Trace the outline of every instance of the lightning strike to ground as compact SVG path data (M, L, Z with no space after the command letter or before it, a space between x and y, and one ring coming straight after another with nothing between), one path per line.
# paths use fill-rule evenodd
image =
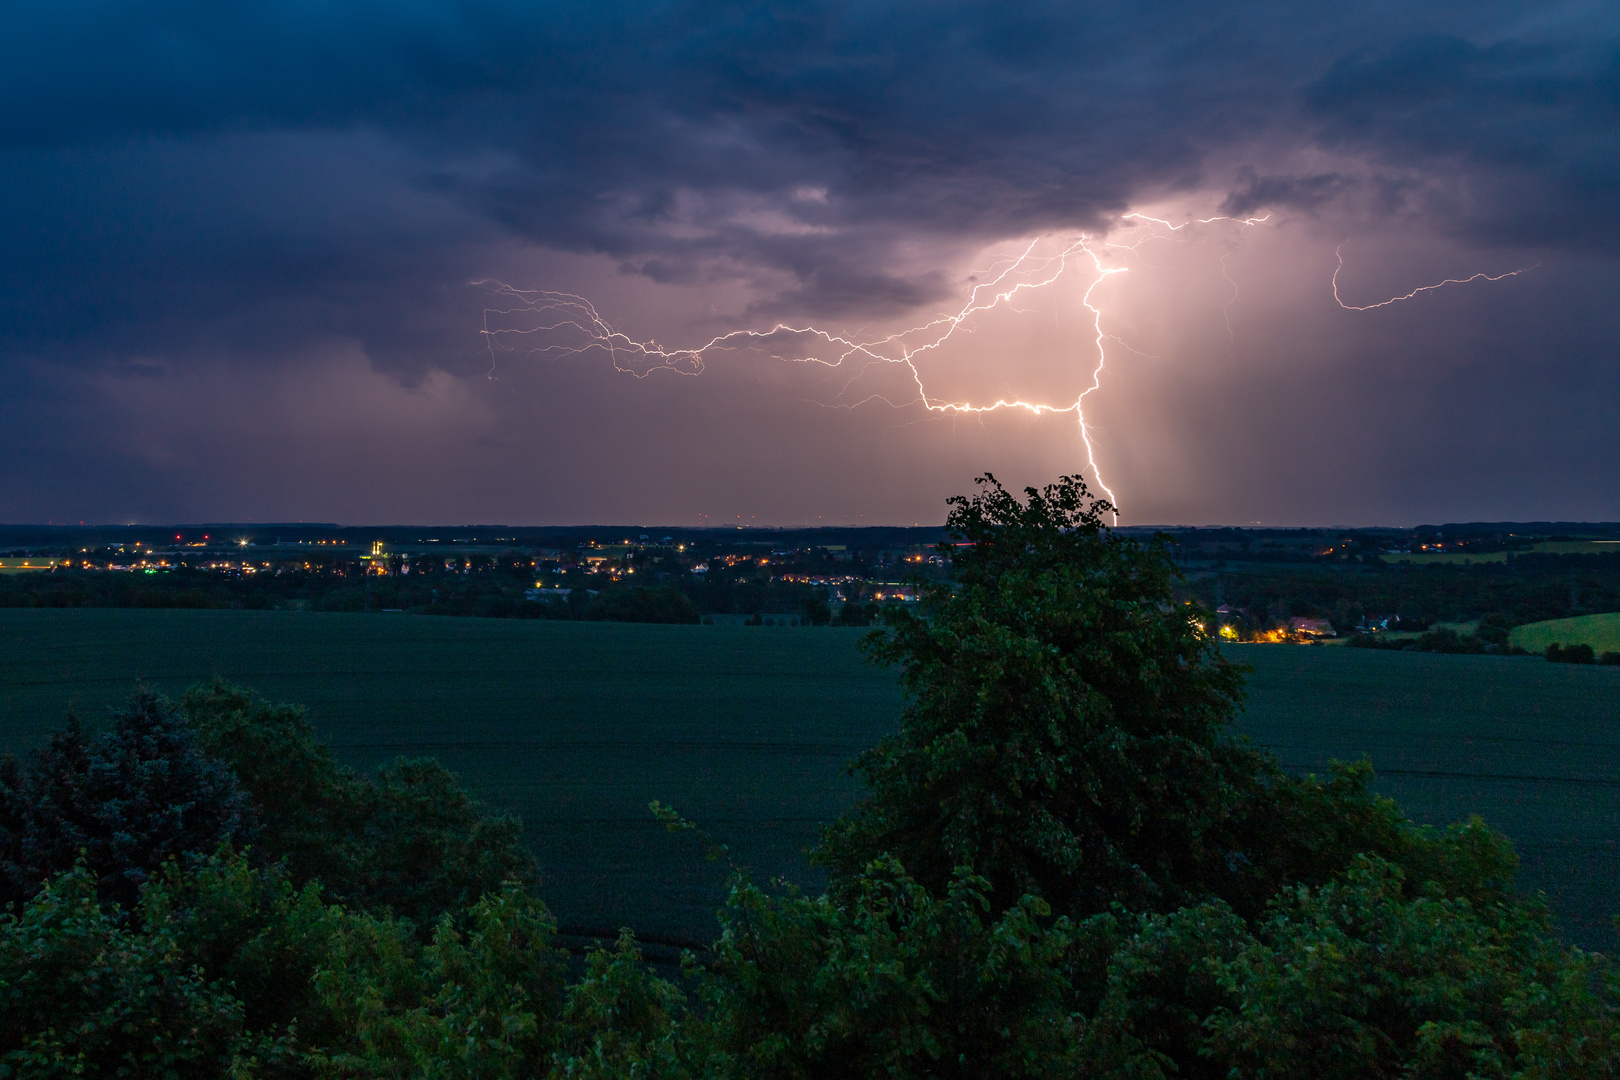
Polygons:
M1093 300L1100 285L1131 268L1106 263L1099 248L1135 252L1144 244L1169 237L1193 225L1235 223L1245 230L1270 218L1209 217L1176 225L1167 220L1133 212L1122 218L1162 228L1132 243L1117 243L1087 234L1059 242L1056 254L1036 254L1046 237L1036 237L1021 252L1004 260L989 281L975 283L960 309L905 329L866 340L813 326L779 323L767 330L734 330L691 348L666 348L655 339L637 340L614 328L585 297L565 292L520 289L495 281L476 282L511 300L511 306L485 308L483 330L494 373L497 349L516 351L504 341L539 335L569 335L573 344L541 343L528 350L530 355L555 358L605 351L615 369L643 379L658 370L695 377L705 370L705 357L713 352L756 349L778 361L851 372L837 396L842 400L867 370L878 365L903 365L916 395L898 403L878 392L840 404L852 409L877 400L897 409L916 404L936 414L977 415L1020 409L1036 416L1073 413L1086 458L1087 473L1118 513L1118 498L1100 474L1092 429L1085 414L1086 399L1101 389L1110 343L1138 352L1104 327L1104 309ZM1094 353L1089 382L1072 401L1058 403L1004 398L987 403L947 399L930 392L916 359L945 345L975 315L1012 304L1020 294L1050 287L1076 267L1088 265L1093 276L1080 301L1091 314ZM1343 256L1337 248L1338 265L1330 279L1334 298L1344 309L1361 312L1387 306L1448 285L1501 280L1523 273L1526 267L1495 276L1483 273L1422 286L1405 295L1364 306L1346 304L1337 291ZM1223 310L1231 341L1231 310L1239 288L1228 267L1231 250L1221 257L1221 273L1233 291ZM518 316L540 316L540 322L520 328L491 325L491 319ZM818 347L831 355L820 355L805 345ZM797 343L796 352L780 347Z
M904 365L916 396L897 403L878 392L844 404L851 409L878 400L896 408L915 403L936 414L974 415L1017 409L1036 415L1074 413L1091 476L1111 504L1117 504L1114 492L1098 474L1092 431L1084 415L1085 398L1100 389L1109 341L1119 341L1103 328L1104 310L1092 301L1099 285L1128 268L1107 265L1088 234L1065 243L1056 254L1036 254L1043 237L1035 238L988 281L975 284L961 308L921 324L871 339L858 339L812 326L779 323L767 330L732 330L695 347L667 349L654 340L638 341L615 329L584 296L546 290L522 290L496 282L479 282L514 300L518 306L485 309L484 332L493 363L498 338L563 333L583 334L583 342L565 345L543 344L529 350L534 356L579 356L596 349L607 353L616 369L641 378L659 370L694 376L705 371L704 356L715 351L753 347L782 362L810 364L852 371L839 395L843 397L872 365ZM974 315L1011 304L1022 293L1049 287L1079 263L1088 263L1095 276L1081 299L1092 317L1096 355L1090 382L1071 403L1055 403L1004 398L988 403L946 399L929 391L916 358L943 347ZM490 327L491 316L540 315L542 322L520 329ZM785 342L812 342L832 349L831 359L805 351L794 353L772 347Z

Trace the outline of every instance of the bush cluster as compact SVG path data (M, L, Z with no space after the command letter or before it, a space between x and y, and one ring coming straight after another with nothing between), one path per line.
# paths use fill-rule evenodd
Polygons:
M1598 655L1590 644L1581 643L1564 646L1559 643L1551 643L1545 650L1545 658L1552 663L1620 665L1620 652L1608 651Z
M1451 628L1441 628L1423 633L1415 638L1391 638L1376 634L1355 634L1345 642L1349 647L1450 654L1486 654L1531 655L1528 650L1509 644L1505 627L1482 623L1474 634L1460 634Z
M138 898L140 889L169 859L209 851L222 842L252 840L257 817L227 764L204 753L173 705L148 691L140 691L116 718L110 730L91 740L75 717L23 766L12 755L0 760L0 902L13 906L35 894L43 880L83 862L103 898L130 908Z
M870 794L828 831L817 855L831 882L815 896L733 875L712 946L669 978L643 963L632 935L572 960L559 947L512 820L487 817L431 762L399 762L371 778L338 767L298 712L215 682L172 704L145 693L97 740L71 727L26 765L6 765L7 880L18 899L0 927L0 1075L550 1078L1119 1077L1598 1077L1620 1066L1620 975L1606 958L1561 945L1541 904L1515 894L1512 845L1477 819L1440 832L1415 826L1371 789L1367 765L1338 766L1329 778L1291 776L1228 729L1244 677L1201 631L1208 613L1173 601L1176 571L1161 545L1118 537L1076 477L1018 499L986 476L981 494L953 501L954 582L934 588L917 611L887 610L867 645L876 660L897 665L909 695L901 730L855 762ZM654 804L672 831L693 826Z

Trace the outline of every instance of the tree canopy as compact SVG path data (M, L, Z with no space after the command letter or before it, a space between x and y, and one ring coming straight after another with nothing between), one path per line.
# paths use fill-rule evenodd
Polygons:
M987 474L976 495L953 498L948 524L952 581L928 589L919 610L886 609L886 629L866 641L872 659L897 666L909 698L900 730L854 762L872 793L828 832L820 857L844 876L883 856L897 857L911 875L939 893L964 865L987 879L999 909L1035 894L1063 913L1084 917L1120 904L1134 911L1164 911L1216 896L1252 919L1283 883L1326 881L1359 853L1420 860L1421 839L1393 806L1369 794L1365 769L1344 768L1326 781L1286 776L1272 757L1233 734L1229 725L1243 698L1243 668L1222 657L1203 609L1176 596L1179 573L1161 540L1137 541L1106 526L1113 508L1073 476L1018 498Z
M175 706L149 690L140 690L113 718L111 728L92 739L74 716L25 766L9 754L0 763L0 903L17 903L32 895L46 878L67 870L82 858L104 898L132 907L142 886L168 859L211 850L223 842L249 843L257 817L229 767L206 753Z

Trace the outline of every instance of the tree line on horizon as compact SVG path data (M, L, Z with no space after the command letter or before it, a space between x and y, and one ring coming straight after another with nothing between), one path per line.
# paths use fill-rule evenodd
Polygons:
M439 616L655 623L698 624L704 615L784 616L804 625L829 625L834 619L825 587L775 579L768 573L696 576L686 564L669 559L654 560L644 567L643 584L635 580L608 581L578 573L557 583L572 586L541 598L533 588L537 574L529 557L469 557L461 571L415 572L408 576L369 576L358 562L346 569L331 559L310 570L297 563L275 572L233 576L198 568L176 568L151 575L65 568L40 573L0 575L0 608L79 608L301 610L348 613L396 611ZM849 587L858 602L844 624L864 626L872 622L861 584Z
M47 573L0 575L0 607L180 608L357 612L397 611L441 616L695 624L711 616L758 617L758 624L869 626L880 619L877 578L920 577L923 585L940 580L941 571L933 566L879 565L857 558L834 564L825 552L766 567L724 567L703 576L691 573L688 561L654 553L641 567L642 575L613 582L579 572L543 575L574 591L536 594L537 560L521 553L461 556L454 571L428 558L411 575L367 576L361 563L317 552L287 558L269 573L230 575L192 567L142 575L60 568ZM1230 565L1223 559L1186 562L1189 556L1208 555L1184 534L1168 534L1171 554L1191 568L1176 593L1218 610L1217 623L1238 641L1273 639L1296 617L1324 620L1360 646L1433 652L1512 653L1506 634L1515 626L1584 614L1620 612L1620 555L1518 554L1508 562L1471 565L1389 565L1370 554L1339 561L1298 556L1291 561ZM851 603L829 603L828 589L793 580L816 574L855 578L840 587ZM1435 627L1437 622L1477 624L1471 634ZM1381 636L1390 629L1404 633L1398 640Z

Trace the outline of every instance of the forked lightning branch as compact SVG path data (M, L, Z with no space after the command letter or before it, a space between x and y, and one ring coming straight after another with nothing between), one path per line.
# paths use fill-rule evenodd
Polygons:
M1106 328L1106 302L1098 291L1113 277L1130 272L1132 257L1149 241L1170 239L1190 228L1237 228L1238 236L1270 218L1209 217L1173 224L1168 220L1135 213L1123 217L1149 229L1148 234L1127 244L1085 233L1072 237L1037 236L1018 251L1002 258L969 290L960 307L913 326L871 337L807 324L777 323L766 329L735 329L691 346L672 347L653 339L636 339L613 326L587 297L563 291L518 288L492 279L474 283L496 292L500 300L483 311L483 332L494 372L501 352L543 359L579 358L601 353L616 370L643 379L659 371L693 377L704 374L707 359L721 352L747 352L784 364L817 366L843 379L833 404L848 409L878 403L894 408L916 407L941 415L978 415L1016 409L1038 416L1072 414L1085 455L1084 472L1117 508L1118 497L1099 472L1095 442L1084 411L1088 397L1100 390L1111 346L1138 352ZM1074 400L1030 400L1019 397L980 401L948 398L931 390L922 361L962 333L970 333L973 319L993 310L1014 307L1021 296L1045 290L1074 275L1089 275L1080 301L1089 313L1091 340L1076 351L1084 383ZM1364 312L1411 300L1445 286L1506 280L1530 268L1440 281L1370 305L1350 305L1340 296L1338 279L1344 265L1341 244L1329 283L1334 301L1347 311ZM908 394L899 398L888 392L860 393L854 388L874 366L900 368ZM1221 274L1232 290L1224 309L1228 327L1238 287L1226 266L1231 250L1220 259Z

